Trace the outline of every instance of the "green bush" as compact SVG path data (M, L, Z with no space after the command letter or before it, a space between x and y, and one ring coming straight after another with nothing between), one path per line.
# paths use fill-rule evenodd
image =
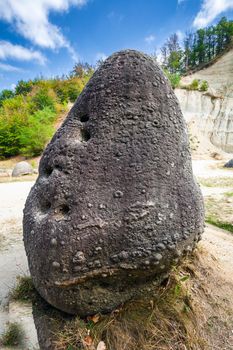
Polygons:
M179 73L171 73L167 70L164 70L165 75L166 75L170 82L173 89L177 88L179 86L181 78Z
M55 99L50 96L47 89L43 88L36 93L32 100L35 105L35 109L38 110L42 110L47 107L51 109L53 111L55 111Z
M53 135L54 131L53 123L57 114L49 108L47 107L42 110L36 112L29 117L26 125L22 127L21 126L19 138L20 146L20 153L26 157L30 157L39 155L43 150L45 145Z
M207 81L206 80L202 81L199 89L199 90L203 92L208 90L208 88L209 86Z
M32 91L33 86L33 82L31 80L27 81L20 80L16 86L15 90L15 94L18 95L26 95L30 92Z
M29 100L22 96L17 96L11 99L4 100L1 108L0 109L0 158L8 157L14 155L18 155L20 151L20 141L19 139L21 131L21 128L27 121L28 116L31 112L31 104Z
M2 92L0 94L0 106L2 106L3 101L7 99L13 98L14 96L14 92L12 90L4 89L6 90L2 90Z
M194 79L188 86L189 90L198 90L199 86L199 80L198 79Z

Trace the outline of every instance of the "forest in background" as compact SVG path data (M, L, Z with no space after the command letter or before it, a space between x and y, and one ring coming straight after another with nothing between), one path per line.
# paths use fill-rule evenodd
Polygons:
M181 45L177 32L171 35L160 49L161 53L160 63L165 71L166 74L171 81L173 87L177 87L179 84L181 76L190 73L194 70L199 70L203 68L217 57L227 50L232 45L233 31L233 21L229 20L225 17L222 17L220 21L215 25L209 26L205 28L201 28L194 32L187 32ZM196 87L197 83L192 84Z
M55 126L60 117L67 111L69 102L73 103L81 92L85 85L93 74L95 68L86 63L77 63L70 74L66 76L49 79L42 78L26 81L19 81L14 91L6 89L0 92L0 159L18 155L29 157L37 156L41 154L46 144L52 136L55 131ZM161 48L161 64L165 73L169 79L173 88L179 86L181 76L193 70L200 69L220 55L229 48L232 42L233 32L233 21L227 20L224 16L217 24L206 28L200 29L195 32L187 33L181 45L177 34L172 34ZM190 85L185 87L189 89L205 91L209 88L206 81L201 82L193 81ZM97 66L101 64L103 62L98 62Z

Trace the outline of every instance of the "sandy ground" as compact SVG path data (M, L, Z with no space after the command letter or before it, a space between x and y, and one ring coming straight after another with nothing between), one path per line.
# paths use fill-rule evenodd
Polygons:
M18 275L28 274L28 268L22 240L22 221L23 209L26 198L34 182L13 182L9 183L0 183L0 267L0 334L3 332L7 321L18 320L22 324L25 331L25 345L22 350L33 349L37 348L37 340L30 307L16 303L8 303L9 292L15 284L17 274ZM203 248L210 252L216 261L218 261L218 268L223 276L233 285L233 235L226 232L213 226L207 225L202 241L200 244ZM193 163L193 169L196 176L203 177L232 177L233 181L233 170L227 170L219 168L219 162L215 160L201 161L194 160ZM219 194L227 190L223 188L203 188L203 195L215 194Z
M20 275L28 275L28 267L22 239L22 221L23 209L26 198L34 182L13 182L11 183L1 183L0 188L0 268L0 334L4 331L7 322L19 322L24 331L23 347L17 349L25 350L38 349L37 342L37 337L32 316L31 305L9 302L9 292L14 286L16 281L16 277Z
M217 177L232 177L232 181L233 179L233 169L231 168L223 168L223 165L225 162L212 159L209 160L193 160L192 163L193 171L196 177L210 178Z

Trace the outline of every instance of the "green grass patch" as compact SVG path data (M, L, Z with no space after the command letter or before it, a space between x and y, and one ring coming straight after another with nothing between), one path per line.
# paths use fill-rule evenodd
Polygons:
M224 192L225 196L229 197L233 197L233 192L225 192L225 194Z
M13 300L26 302L24 301L31 301L35 294L35 290L31 277L27 276L19 276L17 279L17 283L15 287L12 291L11 294L11 299Z
M233 224L227 222L223 222L213 217L211 217L207 216L206 218L206 222L213 225L225 230L229 231L229 232L233 233Z
M1 345L6 346L16 346L20 344L22 340L22 330L19 324L17 323L8 323L7 328L1 337L0 342Z

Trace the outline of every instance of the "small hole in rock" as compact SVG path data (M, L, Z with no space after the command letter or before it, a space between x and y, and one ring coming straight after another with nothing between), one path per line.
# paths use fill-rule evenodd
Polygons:
M68 214L69 210L70 210L68 206L69 205L64 204L62 205L58 208L58 212L65 215Z
M89 120L89 116L87 114L82 116L81 115L80 121L83 123L88 121Z
M55 169L60 170L58 171L62 171L63 170L61 165L57 164L56 166L55 164Z
M90 138L91 136L88 130L84 129L81 129L81 141L83 142L87 142Z
M49 201L45 201L41 204L41 208L42 212L48 212L51 207L51 203Z
M46 176L50 176L52 174L53 168L49 166L46 166L44 169L44 173Z

